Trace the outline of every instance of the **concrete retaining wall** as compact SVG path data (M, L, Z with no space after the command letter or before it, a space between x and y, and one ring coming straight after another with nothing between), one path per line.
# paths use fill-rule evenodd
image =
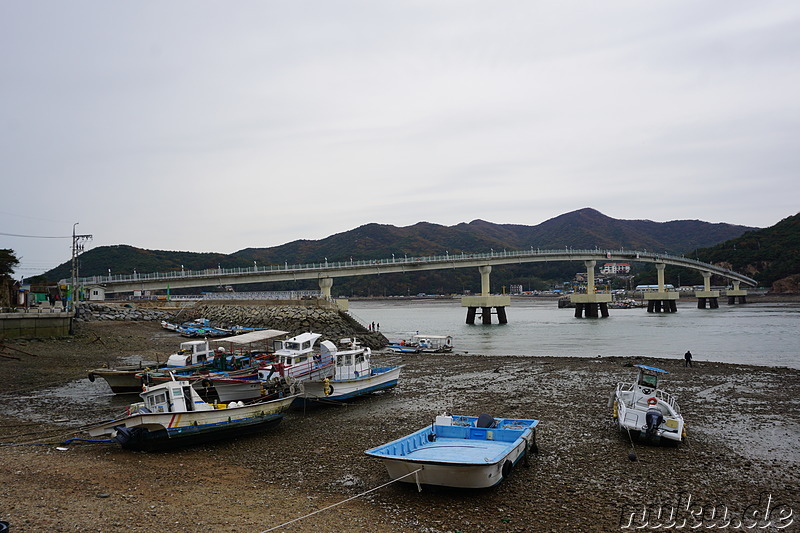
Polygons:
M7 338L24 338L28 339L69 336L70 323L73 318L73 312L50 312L46 313L26 312L18 312L16 313L4 313L0 315L0 339Z

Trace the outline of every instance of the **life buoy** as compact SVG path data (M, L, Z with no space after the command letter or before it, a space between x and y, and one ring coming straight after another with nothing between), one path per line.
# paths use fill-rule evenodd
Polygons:
M656 398L654 397L652 397L648 399L647 402L649 406L653 406L657 405L658 402Z

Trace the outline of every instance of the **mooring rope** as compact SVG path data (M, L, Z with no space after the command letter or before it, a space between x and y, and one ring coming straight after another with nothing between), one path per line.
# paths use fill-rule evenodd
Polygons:
M338 506L345 503L365 495L371 492L373 492L409 476L417 474L423 468L419 468L395 479L388 482L346 499L339 502L317 510L305 515L286 522L263 531L260 533L267 533L276 530L293 523ZM417 475L417 486L420 491L421 489Z
M635 451L635 449L632 437L629 428L625 428L629 437L629 438L631 445L631 451L628 456L630 460L634 462L638 462L638 457Z

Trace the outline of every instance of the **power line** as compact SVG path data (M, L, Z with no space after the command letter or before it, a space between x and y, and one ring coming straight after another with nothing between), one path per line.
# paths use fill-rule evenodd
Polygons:
M0 235L7 236L15 237L30 238L54 239L67 239L72 237L70 236L44 236L26 235L6 233L0 232Z

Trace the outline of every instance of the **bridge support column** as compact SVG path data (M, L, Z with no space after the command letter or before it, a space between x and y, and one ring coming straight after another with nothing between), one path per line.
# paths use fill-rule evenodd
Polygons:
M474 324L476 316L480 311L481 323L486 325L491 324L492 309L494 309L498 319L498 324L505 324L508 322L505 308L510 305L510 295L490 295L490 281L491 265L479 266L479 271L481 275L481 296L476 296L462 297L461 302L462 307L467 307L467 311L466 324Z
M331 289L333 282L332 278L325 277L319 279L319 284L321 291L322 298L326 300L331 300Z
M733 289L727 291L728 303L729 305L733 305L737 303L736 301L738 297L738 304L747 304L746 300L747 290L740 290L740 281L734 279L733 284Z
M664 275L665 263L656 263L658 279L658 292L644 293L644 300L648 302L647 308L647 312L652 313L672 313L677 312L677 301L680 294L676 291L667 291L664 282Z
M712 309L717 309L719 306L718 301L719 295L719 291L712 291L710 283L711 272L703 271L702 274L704 278L704 290L700 291L695 291L695 295L697 299L697 309L705 309L707 306Z
M570 296L570 301L575 304L575 318L581 318L584 316L587 318L596 318L600 317L605 318L609 316L608 308L608 304L611 300L611 295L606 293L597 294L595 284L594 269L596 265L596 260L586 260L584 262L587 269L587 283L586 294L574 294Z

